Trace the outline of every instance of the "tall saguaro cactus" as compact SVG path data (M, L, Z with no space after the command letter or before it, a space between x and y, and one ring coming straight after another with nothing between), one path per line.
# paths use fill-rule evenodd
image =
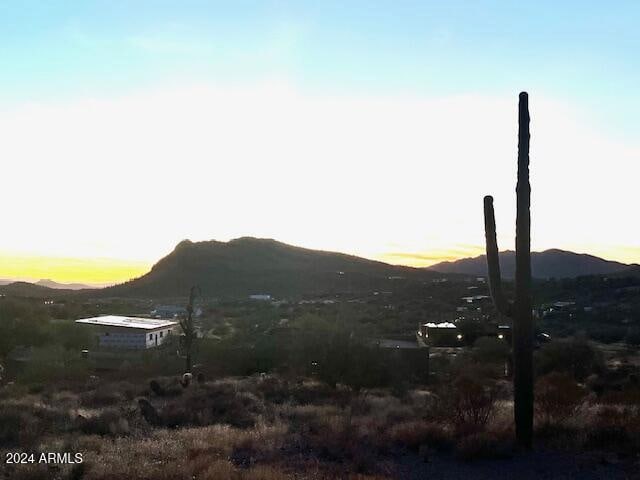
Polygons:
M492 196L485 196L484 201L485 230L490 292L497 310L502 314L513 319L514 412L517 438L519 444L527 448L531 448L533 433L533 326L531 292L530 214L529 149L530 136L529 127L528 93L522 91L519 96L518 170L516 192L517 198L515 302L506 301L502 291L493 200Z
M183 332L181 346L184 353L185 363L185 371L191 374L193 365L192 360L193 347L196 337L196 331L193 317L195 300L199 289L197 286L192 286L190 290L189 302L186 308L187 312L186 316L179 321Z

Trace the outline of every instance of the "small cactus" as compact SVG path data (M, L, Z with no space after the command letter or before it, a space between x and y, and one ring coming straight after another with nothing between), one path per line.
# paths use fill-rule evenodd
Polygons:
M149 384L151 390L158 396L163 397L166 395L166 391L164 387L157 381L155 380L151 380Z
M143 398L139 398L138 403L140 408L141 414L148 423L153 426L161 426L162 422L161 418L156 409L149 401Z
M192 378L193 377L191 373L188 372L183 374L182 378L179 382L183 388L187 388L191 384Z

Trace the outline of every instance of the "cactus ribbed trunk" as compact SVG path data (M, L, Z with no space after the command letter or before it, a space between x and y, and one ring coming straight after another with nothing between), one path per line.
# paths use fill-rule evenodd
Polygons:
M516 190L517 195L515 295L513 331L514 371L514 402L516 433L519 443L529 448L532 444L533 424L533 328L531 290L530 218L530 196L531 190L529 178L529 146L530 138L529 125L528 94L523 92L519 98L518 178Z
M187 312L187 316L179 322L183 331L183 336L184 342L182 346L185 356L185 367L186 373L191 373L193 366L192 356L193 346L195 340L196 334L193 316L196 293L199 289L195 286L190 288L189 302L186 308Z
M518 171L516 191L517 197L516 241L516 277L515 282L516 298L513 304L507 301L502 291L493 199L490 195L484 198L485 231L490 293L497 310L501 314L512 318L513 322L514 413L517 442L527 449L532 446L533 434L533 329L531 289L530 218L529 144L530 140L529 123L528 96L526 92L522 92L519 97Z

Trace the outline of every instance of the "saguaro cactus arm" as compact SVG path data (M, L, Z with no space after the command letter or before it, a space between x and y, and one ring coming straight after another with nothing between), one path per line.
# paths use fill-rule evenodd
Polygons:
M484 212L487 262L488 266L489 286L491 296L496 309L502 314L506 316L511 316L512 312L512 305L506 298L503 293L497 242L495 217L492 196L484 196Z
M517 197L515 301L512 305L506 300L502 292L494 210L492 197L487 195L484 199L485 229L490 292L497 310L513 319L514 410L517 441L525 448L531 448L533 435L533 328L531 288L530 217L530 198L531 190L529 176L530 117L528 107L528 94L522 91L519 96L518 169L516 192Z

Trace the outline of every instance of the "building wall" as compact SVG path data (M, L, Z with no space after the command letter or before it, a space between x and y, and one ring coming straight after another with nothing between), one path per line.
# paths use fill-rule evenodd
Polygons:
M163 329L151 331L127 331L127 329L116 329L104 331L98 336L98 343L99 347L110 348L143 349L154 348L163 344L170 337L171 328L168 327Z
M98 338L98 346L106 348L117 348L140 349L146 348L145 341L145 332L130 332L113 329L115 330L102 332Z
M146 348L154 348L155 346L159 346L165 342L168 338L171 333L171 328L164 328L166 329L157 330L150 332L145 332L145 342Z

